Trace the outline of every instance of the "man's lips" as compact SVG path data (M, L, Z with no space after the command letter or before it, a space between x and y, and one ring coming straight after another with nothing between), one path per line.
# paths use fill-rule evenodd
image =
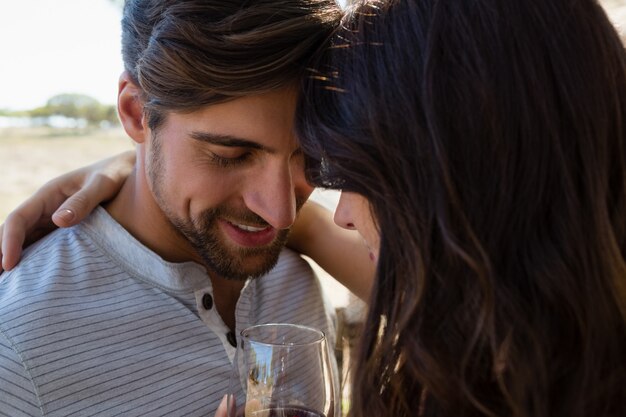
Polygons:
M220 218L219 222L220 226L227 236L237 244L246 247L259 247L268 245L277 237L277 230L270 226L258 226L228 221Z

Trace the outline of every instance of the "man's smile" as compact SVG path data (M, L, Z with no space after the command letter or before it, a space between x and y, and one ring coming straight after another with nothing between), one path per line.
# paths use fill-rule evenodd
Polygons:
M238 245L246 247L260 247L270 245L275 239L277 235L277 230L269 225L262 226L258 225L251 225L220 219L218 222L221 228L230 239Z

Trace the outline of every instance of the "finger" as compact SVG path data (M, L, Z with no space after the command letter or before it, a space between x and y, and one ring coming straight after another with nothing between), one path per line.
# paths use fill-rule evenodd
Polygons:
M215 416L216 417L228 417L227 412L227 403L228 397L226 394L222 399L216 411Z
M83 187L66 199L56 211L52 214L52 220L58 227L69 227L77 224L89 215L101 202L114 195L118 188L109 178L100 175L96 175L87 182Z
M67 227L75 225L85 218L94 210L97 205L114 197L119 191L126 179L134 169L135 154L132 150L106 159L64 175L52 181L51 186L60 187L60 194L69 197L57 206L58 207L52 216L52 220L58 227Z
M25 237L24 219L22 217L12 214L7 217L6 223L2 225L2 240L1 244L2 260L2 269L8 271L12 269L19 261Z
M3 226L1 247L2 249L2 266L4 270L10 270L17 264L20 258L25 238L28 233L33 231L33 228L39 224L44 225L49 222L49 215L45 216L45 204L35 196L33 196L20 205L20 206L8 215Z
M76 224L89 215L89 214L98 203L98 201L93 202L89 195L89 191L83 189L68 197L56 211L51 216L53 223L59 227L69 227Z

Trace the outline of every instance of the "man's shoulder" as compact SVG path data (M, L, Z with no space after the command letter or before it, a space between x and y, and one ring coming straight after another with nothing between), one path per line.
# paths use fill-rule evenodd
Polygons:
M44 295L51 293L59 281L58 266L65 262L65 253L69 253L74 249L68 245L73 239L74 231L69 229L59 229L40 240L26 249L19 264L13 270L3 272L0 276L0 330L4 336L11 339L22 331L24 324L46 320L49 302Z
M322 299L322 293L321 284L319 278L311 264L299 253L286 248L281 253L278 261L275 267L266 275L256 280L258 290L264 293L282 294L284 295L289 294L290 298L297 298Z
M38 304L45 303L51 295L61 287L71 285L82 280L94 270L104 270L111 267L111 262L106 259L102 259L101 253L90 239L82 233L79 225L71 228L57 230L34 244L26 250L19 264L13 270L3 272L0 276L0 320L8 314L21 309L32 310L34 300L38 300Z
M77 259L86 247L92 246L80 232L80 226L75 226L70 228L58 229L33 244L24 250L22 257L18 265L10 271L4 271L0 277L0 283L6 280L13 280L20 277L36 274L41 277L49 275L52 271L51 267L56 264L66 264L71 263ZM0 291L2 287L0 284Z
M312 278L314 275L314 271L308 261L299 253L284 247L280 254L278 261L276 265L270 274L281 275L284 273L292 272L303 273L309 274Z
M289 322L307 325L321 329L328 335L334 334L334 325L333 310L325 295L319 278L310 264L299 253L286 249L282 252L276 267L268 274L255 280L253 292L249 302L253 307L254 314L252 314L257 323L280 322Z

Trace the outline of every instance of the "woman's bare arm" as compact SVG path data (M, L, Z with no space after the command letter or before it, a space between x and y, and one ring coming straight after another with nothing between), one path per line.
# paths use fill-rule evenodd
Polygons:
M45 236L57 227L68 227L76 224L86 217L98 204L115 196L135 165L135 151L128 151L67 173L48 182L10 214L4 224L0 225L0 264L4 270L11 270L19 261L23 247Z
M343 229L334 223L331 212L315 202L308 201L302 208L291 231L287 245L291 248L311 258L322 268L361 299L368 301L375 274L375 263L370 259L368 250L357 231Z

